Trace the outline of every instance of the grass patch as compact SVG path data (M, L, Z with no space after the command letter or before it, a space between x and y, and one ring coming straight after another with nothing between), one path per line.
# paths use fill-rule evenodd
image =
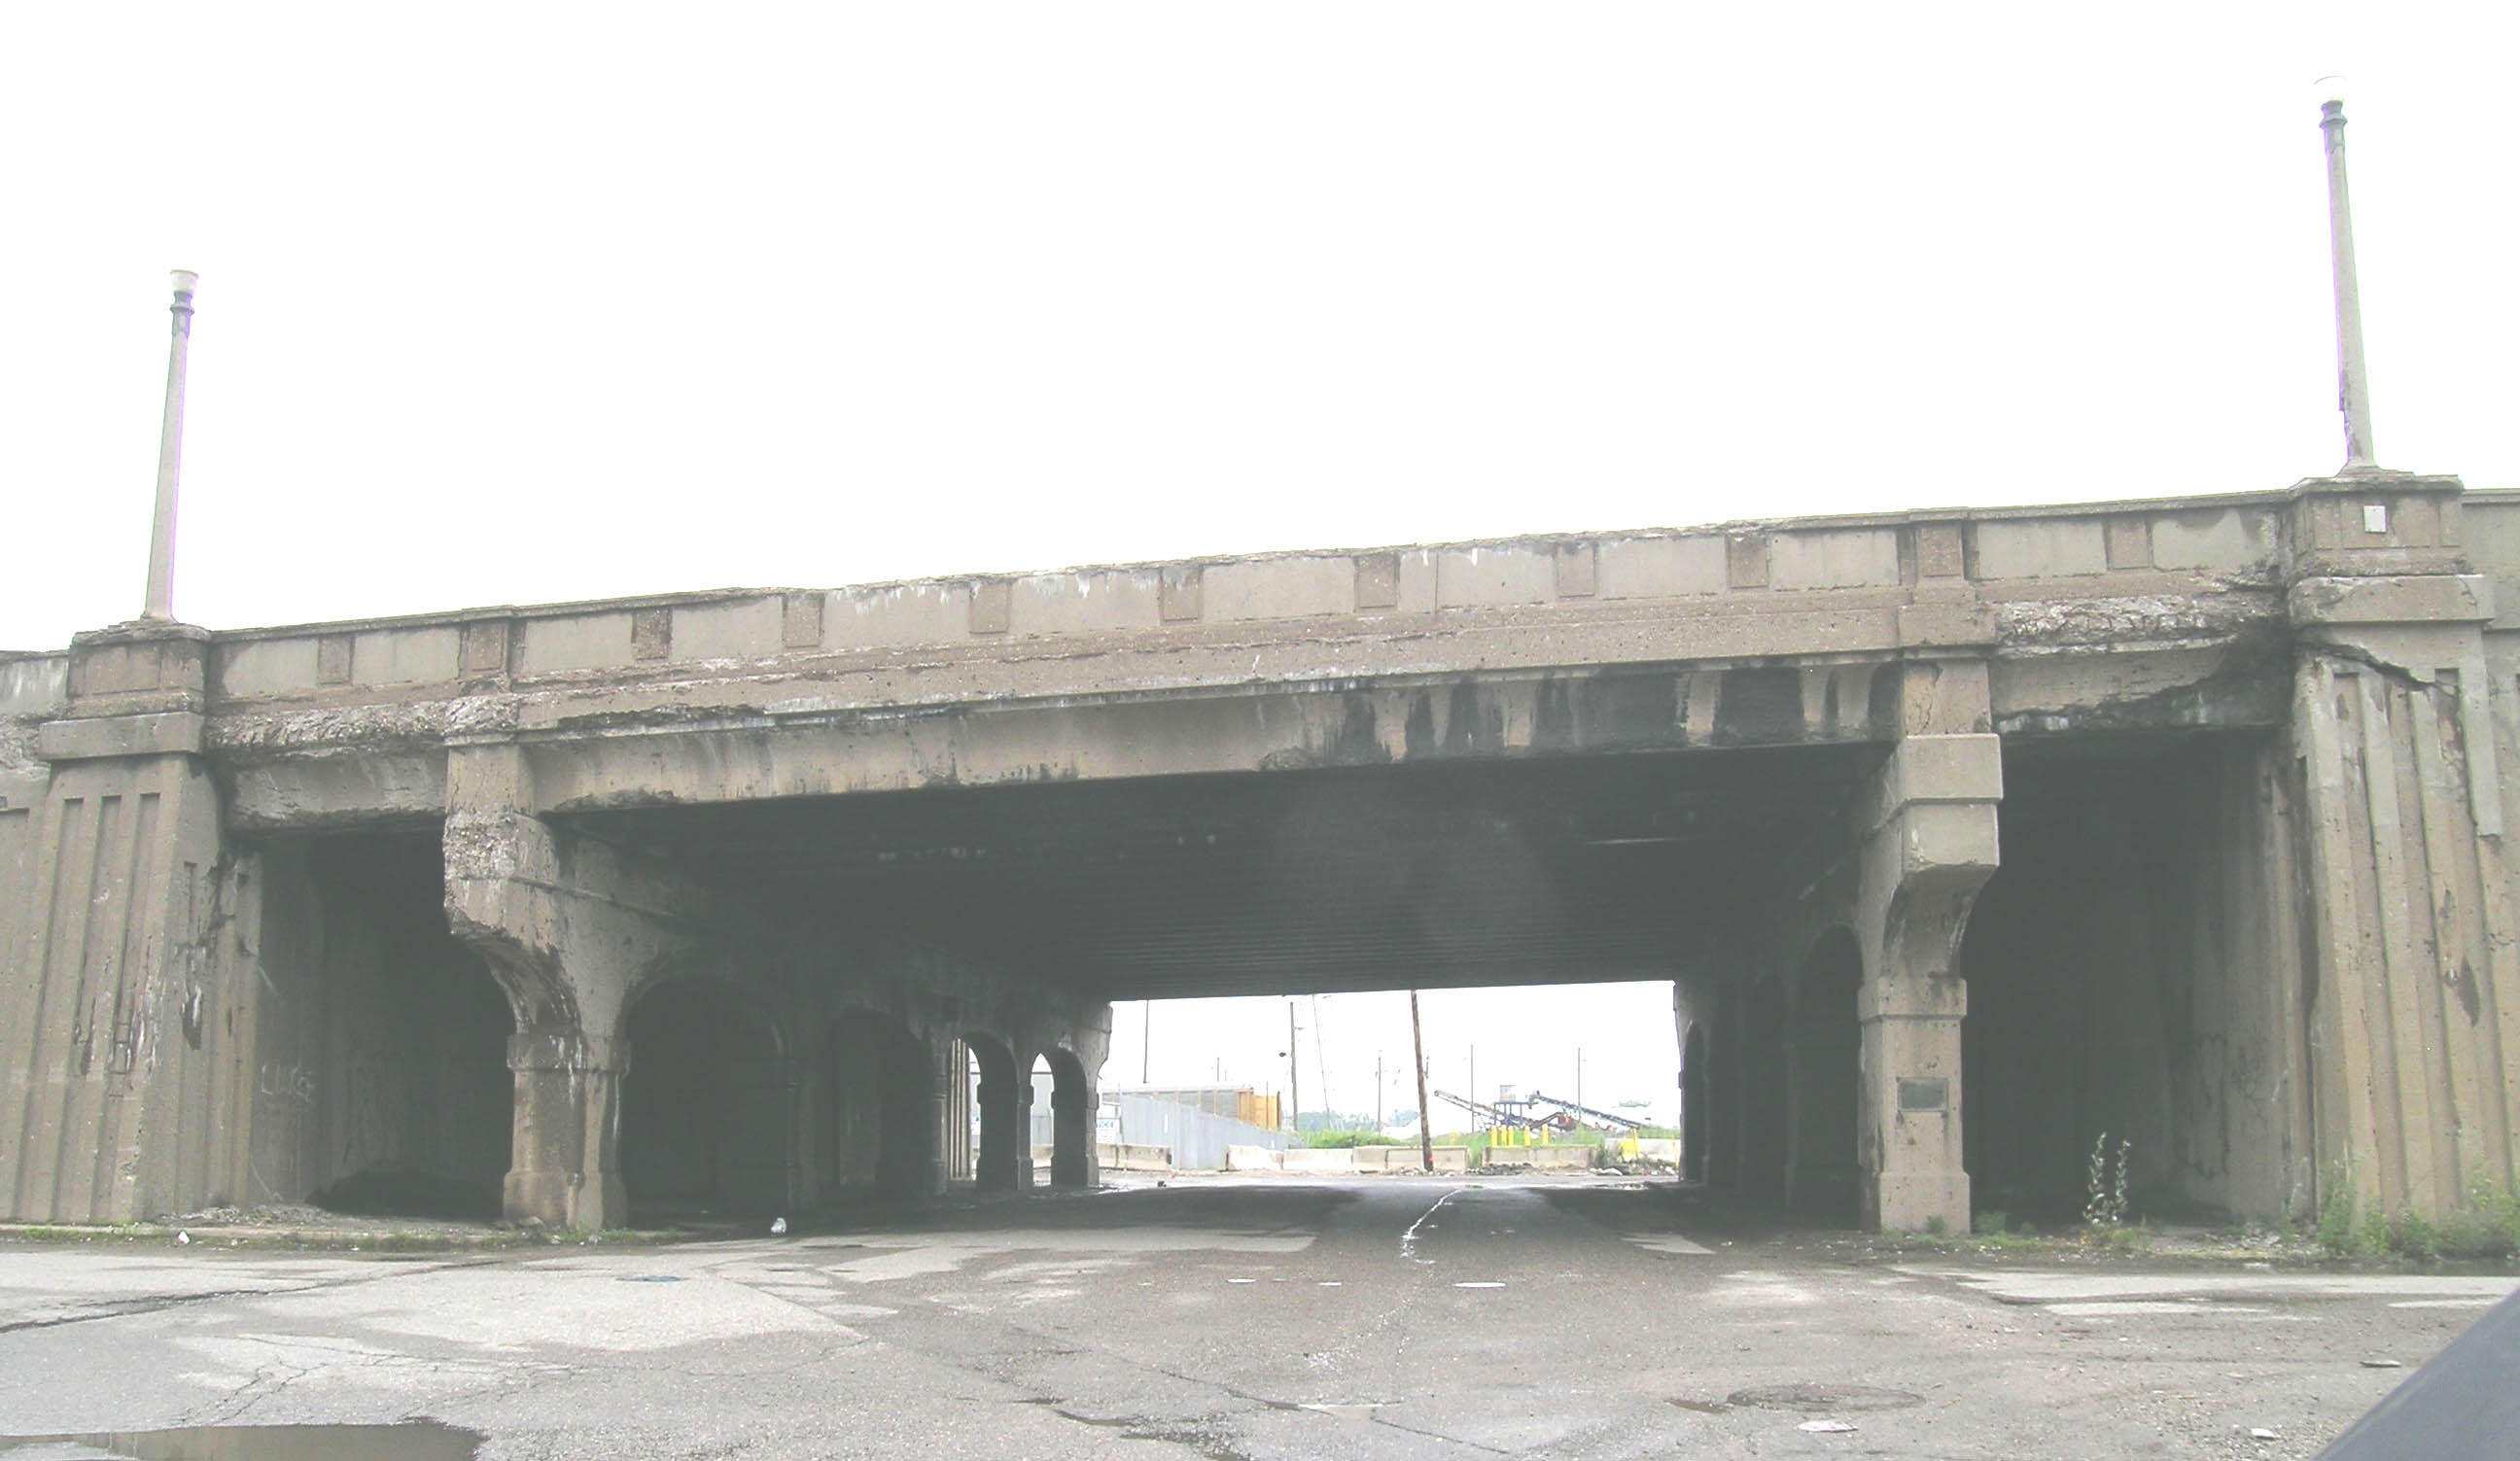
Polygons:
M451 1251L460 1245L447 1234L418 1232L396 1229L373 1237L364 1245L368 1250L382 1253L437 1252Z
M2479 1183L2461 1208L2435 1220L2410 1211L2397 1214L2362 1210L2351 1167L2331 1167L2322 1194L2315 1231L2318 1245L2329 1258L2395 1258L2416 1263L2443 1261L2506 1262L2520 1255L2520 1196Z

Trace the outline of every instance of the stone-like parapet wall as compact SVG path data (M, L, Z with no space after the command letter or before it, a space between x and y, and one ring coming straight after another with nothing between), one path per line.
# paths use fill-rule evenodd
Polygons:
M2280 724L2283 589L2299 496L2263 494L2206 501L1878 516L1372 551L1284 554L819 591L741 591L219 634L212 642L208 743L229 787L231 824L259 830L430 817L446 804L444 747L489 737L530 745L544 811L1019 779L1266 769L1449 756L1889 739L1887 664L1958 651L1992 656L1991 703L2004 733ZM2455 485L2424 479L2400 494L2455 494Z
M899 662L923 650L938 663L1054 659L1127 642L1231 646L1387 642L1390 671L1435 673L1493 667L1411 641L1493 622L1521 629L1680 617L1700 622L1706 659L1889 649L1954 633L2034 641L2221 638L2251 608L2210 609L2217 595L2278 582L2284 497L2271 494L2204 502L1811 520L1716 528L1090 568L1009 577L933 580L839 590L746 590L221 634L213 677L220 703L360 704L533 685L676 683L751 665ZM1260 667L1270 679L1344 671L1299 659ZM1984 602L1985 612L1937 615L1915 606L1950 601Z

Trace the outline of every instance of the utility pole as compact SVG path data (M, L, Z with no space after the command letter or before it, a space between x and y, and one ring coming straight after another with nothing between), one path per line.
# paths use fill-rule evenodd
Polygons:
M1297 1030L1294 1004L1290 998L1287 1005L1289 1037L1287 1056L1289 1069L1289 1098L1291 1117L1291 1129L1300 1140L1301 1134L1300 1123L1299 1063L1297 1045Z
M2344 472L2376 469L2347 180L2342 77L2323 77L2322 123L2330 199L2331 239L2340 370L2340 406L2344 419L2348 450Z
M1479 1089L1475 1075L1475 1044L1468 1047L1468 1093L1473 1102L1479 1101ZM1474 1131L1480 1129L1480 1118L1474 1109L1472 1113L1471 1128Z
M153 534L143 617L150 620L173 620L172 589L180 455L189 339L197 276L193 271L176 270L172 272L173 294L169 362L161 426L161 443L157 481Z
M1575 1050L1575 1102L1579 1107L1583 1105L1583 1052L1580 1046Z
M1421 1159L1423 1170L1430 1173L1433 1170L1430 1114L1427 1110L1427 1092L1421 1025L1418 991L1414 987L1410 992L1417 1094L1420 1131Z
M1378 1134L1383 1128L1384 1098L1384 1065L1382 1052L1377 1049L1376 1070L1375 1115L1375 1127Z

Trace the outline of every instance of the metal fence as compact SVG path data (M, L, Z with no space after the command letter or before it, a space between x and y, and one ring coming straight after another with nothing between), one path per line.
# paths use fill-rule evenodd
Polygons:
M1225 1168L1227 1147L1238 1145L1282 1149L1294 1144L1290 1134L1167 1100L1123 1093L1105 1098L1103 1116L1109 1117L1116 1106L1117 1129L1099 1138L1128 1144L1170 1148L1174 1168L1186 1170L1215 1170Z

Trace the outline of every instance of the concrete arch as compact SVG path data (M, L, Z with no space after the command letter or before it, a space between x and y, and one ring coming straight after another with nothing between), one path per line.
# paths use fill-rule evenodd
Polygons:
M983 1192L1013 1191L1024 1185L1029 1173L1029 1085L1021 1078L1011 1043L984 1031L967 1028L960 1037L978 1075L979 1137L973 1167L974 1185Z
M1099 1103L1081 1058L1073 1048L1063 1043L1047 1047L1036 1056L1035 1070L1046 1067L1054 1081L1051 1101L1053 1110L1052 1185L1060 1188L1090 1187L1096 1184L1095 1120Z
M769 1005L737 982L686 976L649 982L624 1009L618 1045L622 1086L617 1160L628 1200L646 1213L755 1217L784 1212L791 1200L792 1072L783 1032Z
M855 1192L894 1200L919 1199L941 1192L944 1178L942 1129L947 1075L940 1064L944 1042L922 1036L901 1016L859 1004L834 1009L826 1025L818 1127L824 1134L816 1164L824 1192L839 1195Z
M352 833L271 848L263 859L274 907L305 909L313 936L267 960L265 979L286 996L258 1029L256 1086L266 1112L287 1114L256 1131L254 1173L273 1197L378 1216L496 1218L511 1155L516 1088L507 1065L518 1006L497 966L449 934L442 909L442 866L433 844L406 836Z

